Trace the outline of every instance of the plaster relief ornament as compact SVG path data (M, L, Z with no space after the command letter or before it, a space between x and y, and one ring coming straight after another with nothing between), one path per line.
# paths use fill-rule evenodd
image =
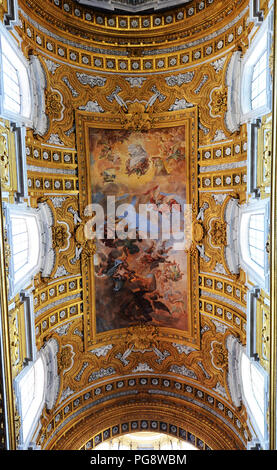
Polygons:
M181 354L183 353L187 355L194 351L195 351L195 349L189 346L176 343L172 343L172 347L173 345L177 350L179 354Z
M47 67L49 71L53 74L54 74L58 67L59 69L60 65L61 64L56 63L49 59L44 59Z
M215 133L215 135L212 141L213 142L217 142L225 140L227 140L227 138L223 130L219 129L217 129Z
M121 124L125 130L130 130L137 131L148 130L151 128L151 124L153 120L151 113L145 111L145 108L143 104L136 102L130 104L127 112L121 112Z
M60 249L64 248L67 244L67 242L69 235L65 226L60 224L56 226L52 226L52 244L53 248L60 248Z
M62 325L55 330L59 336L63 336L67 335L70 325L71 327L72 322L69 322L69 323Z
M62 114L64 107L62 103L62 98L59 92L47 91L45 93L45 111L48 116L55 120L59 120L62 118Z
M121 351L114 356L121 361L124 366L126 366L130 363L127 359L131 354L139 352L143 353L147 351L153 351L158 358L156 361L160 365L166 358L170 356L169 352L165 350L163 352L157 347L158 343L156 339L158 332L157 328L151 325L147 324L142 324L132 328L128 330L127 339L126 337L127 348L122 355Z
M79 107L80 110L82 110L90 112L94 112L101 113L105 112L103 108L99 105L97 101L96 100L94 101L88 101L86 105L80 106Z
M88 232L87 223L86 219L78 225L75 231L76 251L76 257L78 260L82 254L82 261L87 262L96 252L96 245L94 237Z
M76 75L81 84L85 85L89 85L92 89L93 88L96 86L102 87L104 86L106 82L106 78L101 77L97 76L93 76L82 73L76 73Z
M8 154L7 141L4 135L2 134L1 133L0 140L0 175L2 183L7 184L9 181L9 169Z
M216 73L218 73L222 70L223 70L224 65L226 58L227 57L222 57L222 58L215 60L217 61L211 62L211 64L213 67Z
M126 77L125 80L129 83L131 88L132 88L136 87L141 88L146 80L146 78L142 77Z
M225 246L227 243L227 234L226 230L227 226L226 222L222 222L217 220L215 220L211 222L212 227L210 233L211 238L214 246Z
M192 379L198 380L198 379L194 371L188 369L185 365L179 366L175 364L170 367L170 372L187 377L194 378Z
M168 110L169 111L175 111L189 108L195 106L191 103L187 102L185 98L180 99L176 98L175 102L170 107Z
M150 350L158 345L157 337L158 335L158 329L152 325L148 324L142 324L137 326L131 327L128 331L126 340L128 347L133 346L136 351L140 351L142 352L146 350Z
M48 144L55 145L60 145L64 146L64 144L62 140L60 138L58 134L51 134L49 140L47 142Z
M223 345L223 344L216 341L212 341L212 347L210 353L212 358L212 362L215 368L219 369L224 370L228 368L228 351Z
M91 353L96 355L98 358L101 357L105 357L108 353L113 347L113 346L111 343L110 345L106 345L92 350Z
M70 369L72 367L74 354L73 349L71 345L67 345L63 347L62 346L61 352L60 350L57 354L58 369L58 373L64 373Z
M165 79L168 86L176 86L176 85L180 86L184 84L189 83L193 80L194 76L194 72L185 72L187 73L177 75L173 75L169 77L166 77Z
M146 363L139 363L137 367L132 370L133 373L144 372L154 372L154 370Z
M222 88L215 88L211 93L211 99L209 103L210 113L212 117L218 117L223 114L227 111L227 90L223 90Z

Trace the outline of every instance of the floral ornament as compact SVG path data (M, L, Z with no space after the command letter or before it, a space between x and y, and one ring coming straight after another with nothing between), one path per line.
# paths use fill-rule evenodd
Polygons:
M73 364L73 358L74 354L71 345L66 345L68 346L63 347L57 356L58 367L58 371L59 373L63 372L63 373L71 368Z
M129 328L126 341L129 347L133 346L135 350L143 351L147 349L151 349L158 346L157 338L158 334L158 330L155 326L143 323L130 328Z
M68 235L67 231L65 227L61 225L57 225L52 227L52 242L53 248L64 248L67 242L68 236Z
M61 97L59 93L57 92L47 91L45 92L46 110L46 114L50 117L57 120L61 118L61 114L63 109L63 106L61 102Z
M129 107L127 113L121 110L122 116L121 121L123 126L125 130L133 130L137 131L148 130L151 128L152 120L151 114L145 111L145 106L140 103L132 103Z
M214 117L218 116L226 112L227 110L227 90L223 90L222 88L217 88L212 92L211 99L209 106L211 111L211 115Z
M228 368L228 352L226 348L224 348L223 344L215 341L213 342L212 343L212 347L210 352L212 357L212 362L215 368L223 370Z
M212 222L212 227L210 233L213 245L218 246L225 246L227 243L226 223L227 222L222 222L217 220L213 221Z
M0 177L3 184L7 184L9 181L9 165L8 154L7 141L4 135L1 135L0 138ZM0 129L3 130L3 128Z

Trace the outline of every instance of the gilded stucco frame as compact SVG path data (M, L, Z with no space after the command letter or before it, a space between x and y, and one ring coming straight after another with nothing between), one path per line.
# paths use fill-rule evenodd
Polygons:
M91 113L83 111L76 111L76 126L79 184L79 210L82 219L86 207L91 201L89 153L89 128L120 130L126 128L126 117L120 114L104 113ZM198 111L196 106L185 110L163 113L151 113L151 119L147 112L142 118L148 125L147 129L152 128L160 128L186 126L186 136L190 145L190 158L188 166L189 173L188 188L188 201L192 206L192 219L196 219L198 204L198 167L197 163L198 145ZM102 333L96 333L94 278L93 256L81 258L81 266L83 282L84 349L89 350L98 345L122 342L123 338L127 335L128 328L107 331ZM158 339L192 346L196 349L200 349L199 314L199 290L198 286L199 262L199 254L193 243L192 247L188 253L188 274L189 281L188 292L189 314L189 327L187 331L176 330L172 328L158 327ZM127 115L129 124L133 122L132 116Z

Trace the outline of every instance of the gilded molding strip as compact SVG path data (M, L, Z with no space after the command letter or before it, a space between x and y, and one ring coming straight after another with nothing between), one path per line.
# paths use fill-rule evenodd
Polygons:
M219 171L216 174L212 172L210 173L201 173L198 175L199 181L199 190L211 191L212 190L232 189L236 190L239 186L239 190L242 191L246 189L247 175L247 170L246 165L245 167L239 168L233 170Z
M119 438L125 434L130 432L130 429L133 430L141 429L142 431L149 430L149 429L154 432L158 430L168 433L174 437L185 441L191 444L196 446L200 450L212 450L204 440L199 438L196 433L192 433L169 423L161 422L154 420L141 420L115 425L105 429L99 433L92 436L90 440L85 443L79 450L90 450L97 446L98 444L111 439ZM134 424L138 425L135 428Z
M12 378L12 370L10 348L10 335L8 319L9 315L7 292L7 278L5 270L5 259L4 236L3 216L2 205L2 194L1 181L0 183L0 242L1 284L0 289L1 309L1 322L3 350L3 376L4 381L3 385L5 391L7 419L8 433L7 431L8 450L16 450L16 438L14 421L15 409Z
M211 274L207 274L199 273L199 287L210 292L223 295L228 298L232 299L241 304L245 307L247 302L247 289L243 286L231 280L226 280L219 277L214 276Z
M270 243L270 294L270 382L269 417L269 433L270 449L275 451L276 447L276 377L277 371L276 365L277 331L277 291L276 287L277 281L277 228L276 224L277 202L277 129L277 69L276 65L277 57L277 42L276 38L277 30L277 11L275 7L274 12L274 23L273 46L273 92L272 141L271 181L271 207L270 224L271 228Z
M212 299L213 301L217 301L225 303L232 306L234 308L246 314L246 307L244 307L240 305L235 301L232 299L227 298L214 292L208 292L202 289L200 289L201 298L202 297L208 297Z
M152 50L142 53L141 57L132 58L127 54L126 50L115 50L92 47L88 45L84 46L74 41L67 40L61 37L52 34L47 29L43 28L22 11L21 26L19 33L26 36L41 50L46 52L61 60L77 65L85 67L92 67L96 70L104 70L110 72L135 73L173 70L177 67L182 67L190 63L196 64L217 54L227 50L241 40L248 29L248 25L244 16L248 10L247 8L228 25L212 35L204 37L195 41L165 49ZM47 35L50 39L43 35Z
M38 344L42 343L44 337L48 334L50 330L54 329L68 321L68 319L75 319L78 317L83 315L83 301L78 299L74 299L74 301L62 306L58 310L56 306L51 313L48 310L48 315L36 321L35 326L36 340Z
M192 403L202 408L207 409L215 415L234 431L241 440L245 442L249 436L246 427L240 420L240 414L223 398L216 397L211 391L208 392L199 386L183 380L177 380L169 374L157 377L146 376L130 377L127 379L124 377L114 377L112 382L106 382L81 392L77 395L75 394L60 407L55 412L42 428L40 434L38 441L44 448L48 447L51 442L56 435L68 424L87 410L100 404L105 403L119 396L125 397L138 394L140 389L144 390L147 384L151 382L151 387L147 394L152 395L178 396L179 399Z
M231 330L234 329L240 336L244 343L246 339L246 316L243 312L234 310L234 308L219 302L208 297L201 297L199 303L199 309L201 314L208 315L215 319L220 320L226 323Z

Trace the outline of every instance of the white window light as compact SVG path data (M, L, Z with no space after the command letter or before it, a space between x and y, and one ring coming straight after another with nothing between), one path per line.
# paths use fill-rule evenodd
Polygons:
M43 252L42 229L38 211L29 207L25 204L11 204L5 203L4 208L7 236L11 250L11 254L9 266L9 299L13 298L16 294L30 285L33 276L37 274L41 267Z
M12 41L12 39L2 26L0 29L0 45L1 85L1 93L2 97L1 102L1 115L9 119L13 119L16 121L22 121L31 124L32 108L30 82L27 62L18 48Z
M11 216L12 236L12 252L13 258L14 282L16 283L25 276L26 276L28 272L32 271L34 267L38 265L39 261L40 248L39 245L39 232L36 217L34 216L21 216L17 215L15 216Z
M242 379L243 395L245 403L251 416L251 420L256 430L263 441L266 437L265 415L266 413L265 404L266 396L265 392L266 388L266 375L258 364L250 359L243 351L241 357L241 375Z
M265 231L264 233L265 226L264 213L254 214L250 215L249 220L249 226L248 230L249 240L249 249L251 258L263 271L265 263Z
M272 16L270 13L265 21L264 21L256 35L250 47L246 53L242 61L241 103L242 113L241 121L242 123L259 117L271 111L271 91L269 63L269 57L272 39L271 36L271 28Z
M240 208L240 214L239 223L240 227L239 232L239 250L241 267L246 271L250 279L255 283L266 290L268 289L269 275L269 267L268 254L266 250L266 246L269 230L269 223L268 219L269 215L269 200L264 199L259 201L253 201L246 205Z
M250 267L252 271L257 273L260 278L264 279L265 252L264 233L264 214L261 213L253 215L250 213L246 213L241 216L240 231L240 244L242 257L245 263ZM258 226L261 228L258 230L253 227L255 225L254 220L259 220L261 224L263 220L263 225Z
M16 381L16 385L18 404L21 420L21 445L25 448L27 447L34 431L37 422L45 402L46 377L44 361L41 355L33 364L23 369L22 373L17 376Z
M252 80L251 87L251 109L254 110L266 106L267 102L267 79L268 59L268 55L266 49L255 64L253 68Z

